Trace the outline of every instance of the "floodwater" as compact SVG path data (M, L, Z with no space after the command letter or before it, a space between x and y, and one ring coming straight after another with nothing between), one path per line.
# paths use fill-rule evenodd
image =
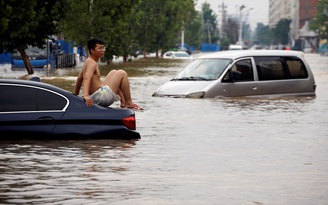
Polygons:
M145 68L146 74L130 77L134 101L144 107L145 111L136 111L137 129L141 135L141 139L137 141L92 140L78 141L48 141L0 142L0 204L112 204L117 205L172 204L205 205L214 204L248 204L252 205L271 204L306 205L312 204L321 205L328 203L328 70L328 57L312 54L306 54L306 58L312 67L317 85L317 96L312 98L251 99L247 98L209 99L179 99L150 97L156 88L171 78L184 65L178 63L166 68ZM0 75L8 76L7 72L0 71Z

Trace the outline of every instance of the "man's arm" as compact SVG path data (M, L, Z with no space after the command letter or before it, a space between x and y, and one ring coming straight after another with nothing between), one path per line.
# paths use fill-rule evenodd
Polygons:
M83 85L84 83L83 90L83 97L85 101L87 106L89 106L89 107L93 105L93 102L90 96L90 86L92 82L91 81L97 67L97 63L91 63L89 61L85 68L85 72L83 76Z
M77 95L79 95L80 90L82 85L83 79L83 68L78 75L75 86L74 90L74 94Z

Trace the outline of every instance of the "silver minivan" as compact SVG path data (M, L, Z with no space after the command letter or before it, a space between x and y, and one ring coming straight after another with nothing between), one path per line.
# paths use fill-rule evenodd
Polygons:
M156 90L152 96L163 97L198 98L234 97L243 96L315 96L316 85L314 77L309 65L306 61L302 52L285 50L241 50L239 51L225 51L212 53L204 55L196 59L179 72L169 81L165 83Z

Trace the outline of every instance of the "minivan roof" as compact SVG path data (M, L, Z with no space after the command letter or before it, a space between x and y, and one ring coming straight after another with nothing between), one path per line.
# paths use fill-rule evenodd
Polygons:
M302 59L305 57L304 56L303 52L298 51L284 50L235 50L231 51L227 50L229 51L221 51L215 52L208 54L203 55L199 57L200 59L207 58L220 58L237 59L242 57L255 56L294 56Z

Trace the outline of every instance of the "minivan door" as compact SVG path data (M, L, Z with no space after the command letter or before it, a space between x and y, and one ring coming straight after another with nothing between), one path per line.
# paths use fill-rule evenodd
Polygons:
M265 56L261 57L259 56L254 58L256 64L257 70L258 75L259 91L261 95L273 95L294 94L305 93L314 91L310 89L313 88L313 82L308 80L308 73L305 64L299 59L295 57L271 56Z
M229 97L248 96L257 95L258 93L257 81L254 81L254 67L250 58L247 59L243 59L238 61L234 63L230 69L226 74L222 81L222 86L223 90L225 90Z

